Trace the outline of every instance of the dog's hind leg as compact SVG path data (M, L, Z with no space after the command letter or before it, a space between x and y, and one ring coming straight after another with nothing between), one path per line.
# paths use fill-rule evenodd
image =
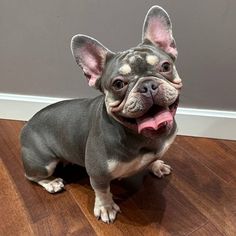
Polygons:
M64 186L63 179L59 178L55 178L52 176L59 161L60 160L58 160L54 158L47 158L47 162L46 160L41 158L37 158L37 154L30 151L26 149L22 148L22 157L23 163L25 170L25 174L26 178L32 181L37 183L47 190L48 192L53 193L59 192L63 190Z

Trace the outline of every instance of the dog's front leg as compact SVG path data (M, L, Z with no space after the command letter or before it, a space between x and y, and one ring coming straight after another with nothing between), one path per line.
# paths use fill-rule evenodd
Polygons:
M106 223L111 223L115 220L117 213L121 211L120 210L119 206L113 201L112 194L110 191L110 181L108 182L102 182L90 177L90 181L91 185L95 192L95 194L94 215L99 219Z

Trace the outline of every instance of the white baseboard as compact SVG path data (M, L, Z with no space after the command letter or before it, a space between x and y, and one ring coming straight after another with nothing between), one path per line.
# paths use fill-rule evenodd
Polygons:
M182 135L202 137L206 137L223 139L236 140L236 111L230 111L212 110L202 109L182 108L178 108L176 119L178 124L179 130L178 134ZM12 94L0 93L0 119L22 120L26 121L30 119L36 112L48 105L66 99L66 98L43 97L39 96L32 96L20 95Z

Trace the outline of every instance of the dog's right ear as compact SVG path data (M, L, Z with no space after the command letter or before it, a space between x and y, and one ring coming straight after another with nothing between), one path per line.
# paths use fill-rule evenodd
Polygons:
M71 47L72 53L77 63L82 69L86 77L87 77L89 86L96 87L96 82L101 78L105 65L107 56L113 53L96 40L88 36L79 34L73 37L71 41Z

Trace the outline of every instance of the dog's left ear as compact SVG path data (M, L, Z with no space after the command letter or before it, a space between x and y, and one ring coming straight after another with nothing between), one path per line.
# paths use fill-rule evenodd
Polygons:
M143 28L142 37L143 43L147 40L151 41L153 44L163 49L164 51L172 56L172 58L176 59L178 54L176 46L175 41L172 35L172 24L170 18L168 14L164 9L159 6L155 6L151 7L147 14L145 18Z

